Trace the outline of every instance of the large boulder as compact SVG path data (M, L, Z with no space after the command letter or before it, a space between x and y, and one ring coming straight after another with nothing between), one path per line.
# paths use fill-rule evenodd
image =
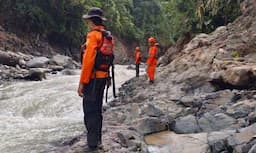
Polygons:
M237 86L244 86L248 85L255 76L253 76L252 69L250 66L240 66L238 67L234 67L229 69L225 71L222 77L223 77L224 81L232 85Z
M245 103L247 101L241 101L243 102L236 103L232 105L232 106L227 109L227 114L235 118L240 118L247 117L253 110L253 108L249 105Z
M236 121L235 119L223 113L221 113L213 115L209 113L205 113L198 121L199 125L202 129L203 131L207 132L216 131L224 129L235 129L234 124L235 126Z
M47 67L47 63L48 64L50 60L46 57L36 57L34 58L33 58L26 63L27 67L32 68L43 68Z
M195 116L191 115L187 115L189 116L182 117L176 120L175 121L175 125L172 127L171 127L173 131L175 131L177 133L182 133L180 134L187 133L196 133L201 131L200 127L199 127L196 119Z
M143 118L136 121L135 122L135 129L142 135L147 135L153 133L159 132L162 131L167 130L167 126L161 122L162 121L157 118L151 117L146 117L148 118Z
M74 69L79 67L79 64L76 62L70 57L58 54L52 57L50 62L51 64L55 64L60 66L64 66L62 67L69 69Z
M35 81L43 81L41 80L46 79L46 74L45 74L47 70L38 68L33 68L29 70L29 74L25 77L25 79Z
M0 64L11 66L15 66L14 67L17 65L22 64L22 62L23 62L21 57L20 57L16 54L11 52L7 52L0 50Z

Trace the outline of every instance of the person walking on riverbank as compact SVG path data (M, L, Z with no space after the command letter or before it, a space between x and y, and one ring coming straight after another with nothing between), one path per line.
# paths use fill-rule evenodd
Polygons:
M157 57L157 46L155 45L156 41L155 38L151 37L148 39L149 51L149 52L147 60L147 74L149 79L149 83L152 84L154 83L155 70L156 70L157 59L156 55Z
M83 60L82 61L82 65L79 85L78 90L78 95L83 97L83 101L84 123L87 130L87 139L88 147L85 148L85 151L89 151L88 152L97 150L101 146L102 128L102 111L103 97L105 86L109 77L109 68L107 64L103 65L99 64L102 60L98 61L99 55L104 56L99 53L99 49L103 48L112 49L113 46L112 38L106 41L109 41L109 44L105 45L105 32L106 32L105 27L102 22L107 20L103 15L103 12L100 8L94 7L90 9L86 15L83 15L83 17L86 21L91 31L86 35L86 40L84 52L82 56Z
M136 77L139 77L139 68L141 60L141 54L140 49L141 48L137 47L135 49L135 58L136 72Z

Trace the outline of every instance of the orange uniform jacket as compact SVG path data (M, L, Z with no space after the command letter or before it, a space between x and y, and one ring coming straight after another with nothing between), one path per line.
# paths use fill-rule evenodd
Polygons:
M93 69L94 69L95 57L96 57L97 49L98 48L100 47L102 40L102 33L96 30L104 29L104 27L102 26L95 26L94 29L87 34L86 43L85 42L86 47L84 51L83 58L82 68L81 69L80 82L85 84L89 83L90 79L93 78L107 78L108 76L108 72L100 71L96 71L96 74Z
M157 58L156 60L157 52L157 47L155 46L153 46L149 48L149 55L147 60L147 64L150 66L151 65L156 65L157 63Z
M148 66L147 70L147 74L150 80L154 80L155 73L157 61L156 57L157 53L157 47L155 46L153 46L149 48L149 55L147 61Z
M141 53L138 51L136 51L135 54L135 64L140 64L141 57Z

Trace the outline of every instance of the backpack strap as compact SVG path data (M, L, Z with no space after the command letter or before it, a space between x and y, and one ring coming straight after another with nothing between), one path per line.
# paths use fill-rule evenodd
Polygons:
M104 30L99 29L95 29L92 31L96 31L100 32L102 37L101 38L101 42L97 49L100 49L102 46L104 41L104 37L103 32Z

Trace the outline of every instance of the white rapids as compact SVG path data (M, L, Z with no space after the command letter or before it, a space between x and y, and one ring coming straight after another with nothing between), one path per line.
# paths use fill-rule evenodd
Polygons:
M55 142L62 142L69 138L79 135L84 132L82 105L82 99L77 95L77 91L79 76L79 70L78 74L70 76L60 75L49 76L46 80L39 82L16 82L6 86L0 86L0 153L28 153L49 152L53 152L57 147ZM135 70L127 69L127 66L116 65L115 70L116 88L118 88L127 80L135 76ZM112 90L110 90L108 95L112 95Z

